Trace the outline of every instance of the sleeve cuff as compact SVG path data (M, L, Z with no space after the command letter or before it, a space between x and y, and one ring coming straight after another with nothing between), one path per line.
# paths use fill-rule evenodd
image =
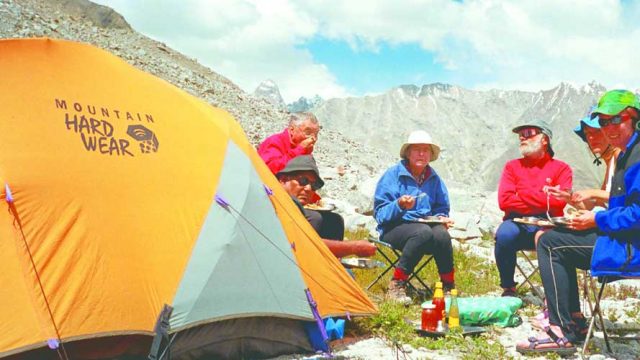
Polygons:
M606 219L605 219L607 211L600 211L595 213L595 222L597 226L600 230L607 231L605 230L606 226Z

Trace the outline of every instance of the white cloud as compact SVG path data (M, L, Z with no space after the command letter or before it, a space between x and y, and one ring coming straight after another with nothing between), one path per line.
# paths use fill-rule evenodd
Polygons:
M585 83L595 80L609 86L622 84L635 88L640 81L640 57L635 55L636 44L640 36L640 5L636 2L622 3L618 0L525 0L508 2L496 0L469 0L461 2L446 0L369 1L319 0L296 1L292 0L241 0L133 1L101 1L117 9L139 30L199 60L251 92L263 80L270 78L278 84L286 101L316 94L326 97L345 96L352 84L339 84L329 69L315 61L302 44L316 36L349 42L354 49L374 52L381 43L400 44L414 43L433 53L438 62L472 87L527 88L549 88L560 82Z
M290 103L301 96L311 97L317 94L326 98L347 96L347 92L324 65L315 63L308 51L298 46L317 33L317 24L313 17L299 10L294 3L286 0L248 1L218 0L214 1L194 0L179 2L164 0L160 1L103 1L108 5L123 13L136 29L158 40L165 42L177 50L197 58L200 62L227 77L248 92L252 92L263 80L272 79L277 83L284 99Z
M640 11L640 5L631 2L625 10L618 0L573 0L569 1L531 0L509 2L493 0L466 1L462 3L440 0L400 3L391 1L377 2L375 6L368 7L351 1L308 1L308 7L320 20L323 34L331 38L346 39L352 43L363 42L374 48L379 42L404 43L419 43L424 49L434 52L438 61L447 69L469 75L484 74L491 78L491 83L504 88L528 82L546 87L553 86L562 81L588 82L594 79L607 85L623 82L636 84L640 79L640 72L636 72L640 61L634 54L640 28L636 18Z

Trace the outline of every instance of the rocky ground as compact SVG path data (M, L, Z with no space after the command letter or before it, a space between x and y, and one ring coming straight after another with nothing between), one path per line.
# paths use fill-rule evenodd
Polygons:
M35 37L46 37L86 42L107 50L135 66L161 78L213 105L227 110L240 122L251 142L257 144L268 135L282 130L286 122L286 112L262 99L258 99L244 92L229 80L163 44L137 33L117 14L106 8L98 7L82 0L73 1L63 0L0 0L0 38ZM328 202L333 202L344 216L349 227L374 229L375 224L370 216L373 190L382 171L397 160L397 154L384 152L349 139L339 132L323 129L315 154L321 167L321 172L327 184L323 192ZM500 219L495 192L470 192L465 185L449 180L453 210L452 215L459 229L453 232L454 237L467 240L472 252L493 262L492 249L479 243L480 229L488 231L493 229ZM337 347L336 355L348 358L374 359L407 358L412 359L423 358L454 359L461 354L432 352L405 346L401 354L388 346L380 339L372 338ZM636 295L625 300L606 301L603 305L617 315L616 325L631 319L638 300ZM514 350L515 341L525 339L531 333L527 319L519 328L507 329L498 337L511 356L518 357ZM614 346L616 358L627 359L640 357L640 347L632 341L629 346L617 341ZM603 348L602 338L596 338L597 347ZM593 355L591 359L604 359L604 355Z

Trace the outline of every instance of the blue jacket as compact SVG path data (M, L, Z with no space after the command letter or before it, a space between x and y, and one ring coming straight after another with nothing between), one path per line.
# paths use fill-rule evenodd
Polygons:
M377 229L381 235L386 231L404 222L408 222L429 216L449 216L450 206L447 188L433 168L429 167L430 175L420 187L405 166L407 160L403 160L387 170L378 182L374 198L374 216L379 225ZM403 195L417 196L423 193L427 194L417 199L414 208L406 210L400 208L397 200Z
M640 276L640 134L636 131L623 151L619 154L612 182L608 210L596 213L595 218L599 233L594 249L591 264L593 276L611 276L634 277Z

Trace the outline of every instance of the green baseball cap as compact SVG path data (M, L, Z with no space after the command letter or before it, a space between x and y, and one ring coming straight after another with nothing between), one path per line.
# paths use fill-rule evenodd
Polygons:
M619 90L612 90L605 93L599 100L596 108L592 112L592 114L616 115L628 107L632 107L638 109L640 112L640 102L635 94L630 91L617 89Z

